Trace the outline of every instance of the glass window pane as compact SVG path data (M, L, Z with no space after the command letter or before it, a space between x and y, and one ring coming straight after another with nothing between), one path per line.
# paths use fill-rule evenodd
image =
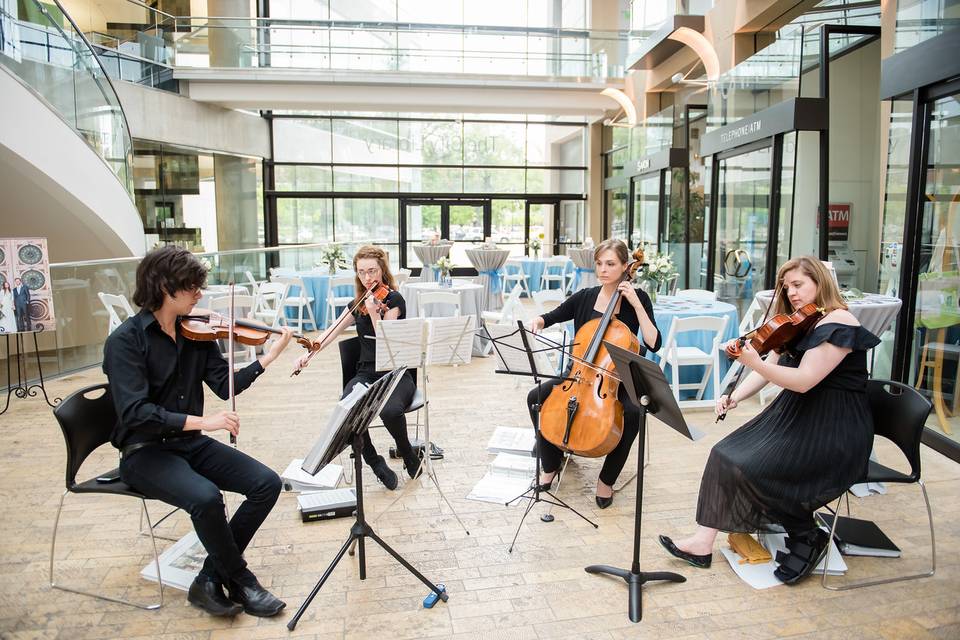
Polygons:
M477 194L506 193L523 193L527 191L525 187L524 169L464 169L464 192Z
M524 234L525 226L525 200L493 200L491 204L492 210L492 239L497 245L510 250L511 255L525 255L525 238Z
M484 0L482 1L468 1L463 3L463 20L465 25L478 25L527 27L527 17L526 2L518 2L514 0Z
M482 205L456 204L450 204L449 211L450 239L456 241L451 250L450 256L455 267L471 267L472 265L466 255L466 249L471 245L467 243L483 242L483 220L484 210Z
M399 167L400 181L399 190L404 192L427 193L449 193L454 194L463 192L463 170L459 168L437 167L422 168L418 167Z
M382 192L393 192L398 190L398 170L396 166L382 167L349 167L339 166L334 168L333 191Z
M330 121L324 118L318 119L300 119L278 118L273 121L274 160L278 162L331 162L331 148Z
M396 244L399 240L399 223L398 204L395 199L350 199L334 199L335 223L335 240L340 243L361 244Z
M330 199L318 198L277 198L278 239L280 244L293 244L330 242L334 241L333 226L332 203Z
M464 165L504 165L523 166L525 159L525 123L519 123L513 124L503 123L463 122L464 138Z
M629 245L631 249L642 247L645 253L651 253L658 248L658 233L660 210L660 194L661 172L656 173L633 179L634 198L633 207L633 217Z
M582 243L584 201L562 201L560 207L560 214L559 235L557 240L560 245L560 255L565 255L567 246L578 245Z
M463 164L463 123L440 121L400 121L399 126L399 136L400 162L404 164Z
M275 165L275 179L276 189L280 191L330 191L332 187L332 169L328 166L301 166Z
M629 194L626 188L606 190L607 220L608 228L606 238L615 238L628 241L627 222L627 201Z
M526 163L530 165L566 166L585 166L583 139L585 130L581 127L552 125L532 123L527 125L527 150Z
M392 164L398 162L398 122L394 120L353 120L333 119L333 161L340 163L373 163Z
M585 170L526 169L526 175L527 185L526 189L528 194L553 194L557 193L570 194L584 194L584 186Z
M396 20L396 0L367 0L363 2L357 2L353 0L329 0L330 6L330 20L381 22L392 22Z
M435 3L422 0L396 0L397 10L397 18L399 22L459 25L463 23L463 8L461 2L451 2Z
M441 237L441 218L442 206L438 204L407 204L405 210L406 219L407 255L406 259L407 267L421 267L422 263L410 245L417 244Z

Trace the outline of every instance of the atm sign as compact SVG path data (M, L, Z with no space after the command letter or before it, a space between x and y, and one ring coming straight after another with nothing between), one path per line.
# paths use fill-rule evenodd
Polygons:
M828 228L844 228L849 227L851 212L851 204L830 204L828 207Z

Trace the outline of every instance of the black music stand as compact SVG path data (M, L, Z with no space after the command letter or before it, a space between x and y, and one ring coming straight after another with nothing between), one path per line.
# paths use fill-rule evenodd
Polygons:
M631 399L640 410L640 420L637 438L638 444L636 506L632 568L628 570L605 565L590 565L585 568L585 572L607 574L622 578L629 586L629 617L632 622L639 622L642 617L642 585L651 581L685 582L685 577L672 572L640 572L639 557L643 492L643 463L647 414L650 413L682 435L692 440L702 437L702 433L689 427L685 422L669 384L658 365L639 355L605 341L606 348Z
M537 403L532 406L535 417L534 424L535 439L537 443L536 450L536 467L535 476L531 487L522 494L504 504L507 506L521 499L529 500L507 552L511 554L525 518L537 503L542 502L568 509L594 527L599 526L548 490L541 490L539 481L541 465L539 424L542 401L540 394L540 379L561 380L570 380L564 376L546 375L538 372L534 355L541 352L558 351L563 355L564 349L563 345L549 346L543 349L533 349L528 338L528 334L534 335L524 327L522 321L517 321L518 329L509 334L494 338L484 326L485 337L491 342L500 362L505 368L495 370L495 373L502 374L533 377L538 389ZM519 335L520 344L511 344L507 339ZM544 522L552 522L554 518L550 513L541 517ZM542 498L540 494L546 494L550 499ZM511 361L515 365L511 369Z
M288 630L294 630L299 620L354 541L358 541L359 575L361 580L366 580L365 548L364 539L369 537L436 594L443 601L448 601L448 595L424 576L377 535L365 519L363 506L361 450L362 446L362 436L393 392L406 368L400 367L385 375L371 385L350 409L338 428L323 445L321 452L312 451L301 467L309 473L314 474L333 460L348 446L352 446L355 470L357 506L355 524L351 527L349 536L308 596L287 625Z

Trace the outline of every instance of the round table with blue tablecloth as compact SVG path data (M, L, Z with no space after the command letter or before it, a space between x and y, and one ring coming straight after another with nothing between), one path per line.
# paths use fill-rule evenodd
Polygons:
M595 248L569 248L566 253L570 258L574 267L573 279L570 291L575 292L581 289L593 287L599 284L595 272L595 262L594 258Z
M693 300L670 296L660 295L654 305L654 319L665 344L673 319L679 317L710 316L726 316L728 319L724 335L721 339L721 344L738 336L739 317L735 306L724 302L707 300ZM714 333L705 332L686 332L680 335L677 340L678 346L687 346L696 347L708 354L711 350ZM703 377L705 366L683 366L680 373L680 383L698 383ZM721 380L733 362L721 352L719 376ZM711 399L716 398L711 375L702 399ZM683 390L680 398L695 397L695 390ZM661 360L656 353L648 352L647 357L655 362ZM672 379L669 365L665 372L667 379Z
M516 272L518 262L522 266L530 293L539 291L541 287L541 278L550 260L549 258L540 258L521 257L517 258L511 258L504 267L507 272ZM573 262L567 261L564 266L564 273L569 273L573 268Z
M289 274L301 278L307 291L305 295L313 297L312 310L319 326L312 329L325 329L329 323L327 316L327 306L330 293L330 283L333 276L327 271L307 271ZM355 284L348 285L338 286L337 294L341 296L353 295L355 291ZM289 296L300 296L299 287L291 286L287 294ZM287 308L286 313L287 318L296 318L296 309ZM352 276L353 272L349 270L337 272L337 276L348 275Z

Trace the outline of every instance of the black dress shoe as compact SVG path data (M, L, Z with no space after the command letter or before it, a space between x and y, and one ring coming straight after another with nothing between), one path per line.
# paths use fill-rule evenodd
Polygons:
M710 568L712 561L712 554L701 555L697 555L685 552L679 549L669 537L661 535L658 538L660 544L672 555L677 558L685 561L691 565L698 568Z
M378 456L375 462L370 465L375 475L383 484L389 490L395 490L398 485L398 479L395 473L389 466L382 456Z
M232 580L228 588L230 599L242 606L243 611L250 615L261 617L271 617L277 615L287 604L276 597L254 580L254 585L240 584Z
M187 600L194 606L202 609L211 615L215 616L232 617L243 611L243 606L233 602L224 595L221 584L201 574L197 576L189 588Z
M422 474L423 470L422 459L418 453L411 450L408 455L403 456L404 464L406 471L411 479L416 479Z
M558 475L556 472L554 474L548 482L538 483L538 491L549 491L552 487L554 481Z
M613 502L613 495L606 497L595 496L596 503L600 509L605 509L609 507Z

